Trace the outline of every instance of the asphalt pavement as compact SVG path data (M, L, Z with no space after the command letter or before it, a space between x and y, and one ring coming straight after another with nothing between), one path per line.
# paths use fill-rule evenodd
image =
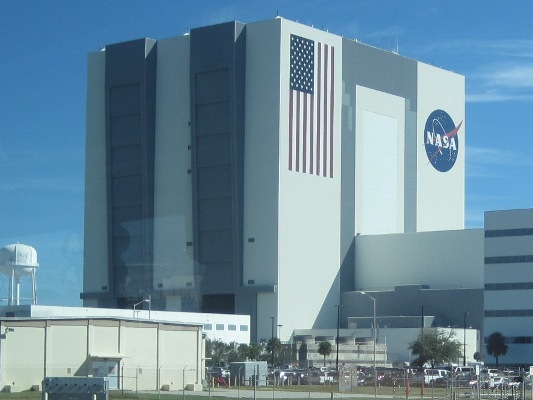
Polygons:
M369 398L374 397L366 394L343 393L303 391L285 391L276 387L274 389L270 388L267 389L263 388L255 390L255 394L253 389L225 388L212 388L209 390L205 389L201 392L184 391L186 397L187 395L194 396L200 396L217 398L226 397L237 399L295 399L329 399L331 400L347 398ZM389 398L392 396L379 396L378 397Z

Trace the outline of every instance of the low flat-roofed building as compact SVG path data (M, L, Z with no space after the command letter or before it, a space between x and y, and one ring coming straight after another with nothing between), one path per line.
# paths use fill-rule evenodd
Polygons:
M144 304L135 309L121 309L78 307L70 307L35 305L17 305L0 307L0 317L37 317L41 318L52 317L112 317L144 319L182 323L202 324L206 337L212 340L219 340L226 343L234 342L248 344L250 343L250 315L236 315L205 313L160 311L151 310Z
M16 392L39 388L45 377L108 377L110 389L141 390L176 389L200 390L204 368L204 337L201 324L119 317L21 317L9 318L1 317L0 325L0 390Z

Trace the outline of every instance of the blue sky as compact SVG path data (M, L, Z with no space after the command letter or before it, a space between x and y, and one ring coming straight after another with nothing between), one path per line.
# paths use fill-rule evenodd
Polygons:
M533 137L529 134L533 102L533 2L524 0L512 1L359 1L355 0L323 1L177 1L100 0L88 1L58 0L44 1L0 0L0 61L0 246L18 242L30 244L38 250L40 266L37 279L39 303L50 305L82 305L78 295L82 289L86 70L87 54L107 44L144 37L159 39L180 35L195 27L234 20L249 22L281 16L388 50L398 48L399 54L466 75L466 129L467 135L466 228L482 227L484 210L532 208L533 182L529 175L533 165ZM435 212L445 212L450 205L436 203ZM7 292L4 279L0 277L0 298Z

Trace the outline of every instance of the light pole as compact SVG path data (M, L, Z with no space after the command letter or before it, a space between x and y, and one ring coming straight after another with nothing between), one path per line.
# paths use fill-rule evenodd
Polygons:
M463 366L466 366L466 317L469 313L468 312L464 312L463 315Z
M425 307L426 306L422 305L421 310L421 334L423 335L424 328L425 326L425 322L424 317L425 319L424 312Z
M373 358L374 380L374 397L377 398L377 379L376 358L376 304L376 299L365 292L360 292L360 293L369 297L373 302Z
M144 299L139 302L134 304L133 307L133 315L135 319L136 317L136 307L141 304L145 302L151 303L150 302L150 300L146 299Z
M336 371L338 372L339 351L339 341L340 321L340 310L343 306L342 304L338 304L337 306L336 304L337 310L337 325L336 344Z
M281 354L277 357L283 359L284 359L284 354L283 347L281 343L281 330L282 324L277 324L277 337L279 341L280 347L280 352ZM278 361L280 361L279 359Z
M274 367L274 353L275 349L274 342L274 316L271 316L271 348L271 363L273 369Z

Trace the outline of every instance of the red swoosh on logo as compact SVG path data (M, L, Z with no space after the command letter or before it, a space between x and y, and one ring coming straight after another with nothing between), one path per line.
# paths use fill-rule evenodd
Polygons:
M456 128L449 132L444 135L448 137L448 138L452 138L452 137L456 136L459 130L462 125L463 121L461 121ZM437 154L441 152L442 145L439 148L432 156L429 160L428 163L429 163L435 158Z

